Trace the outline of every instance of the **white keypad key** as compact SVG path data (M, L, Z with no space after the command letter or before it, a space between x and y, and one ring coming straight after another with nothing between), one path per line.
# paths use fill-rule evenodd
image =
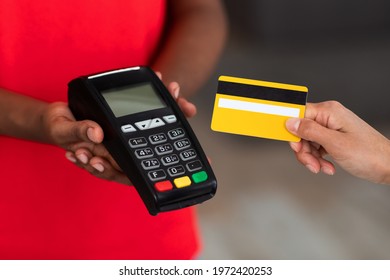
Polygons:
M150 125L152 120L150 119L142 121L140 121L135 123L135 124L140 130L144 130L149 129Z
M129 124L127 124L122 126L121 127L121 131L124 133L135 132L136 130L136 129L133 125Z
M164 116L163 118L165 122L169 123L173 123L177 121L177 119L175 115L166 115L168 116Z

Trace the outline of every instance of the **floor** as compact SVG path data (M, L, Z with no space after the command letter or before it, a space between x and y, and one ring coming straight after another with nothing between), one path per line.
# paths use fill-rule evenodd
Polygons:
M204 246L200 259L390 259L390 186L377 185L353 177L339 169L334 176L314 175L297 163L287 143L279 141L233 135L211 131L210 125L215 92L219 75L229 75L309 86L309 102L331 99L337 99L363 117L384 134L390 137L390 113L389 106L390 40L385 39L371 40L358 43L297 45L285 47L273 47L237 42L232 37L214 75L193 100L198 108L198 115L190 121L211 161L219 183L216 196L198 207Z

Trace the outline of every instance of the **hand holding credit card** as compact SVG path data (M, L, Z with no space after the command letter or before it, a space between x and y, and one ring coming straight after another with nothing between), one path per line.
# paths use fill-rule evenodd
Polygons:
M300 138L288 132L285 127L285 123L287 119L292 117L303 118L305 114L305 108L308 91L307 87L295 85L270 82L226 76L220 76L215 100L211 126L212 130L221 132L287 141L296 142L300 141Z

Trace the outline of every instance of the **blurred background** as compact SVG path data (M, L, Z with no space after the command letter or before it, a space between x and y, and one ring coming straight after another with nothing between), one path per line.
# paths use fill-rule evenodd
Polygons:
M193 101L198 107L198 115L190 121L211 161L219 183L216 197L198 207L204 246L200 259L390 259L390 186L377 185L353 177L338 169L335 176L313 175L298 163L286 142L226 134L211 131L210 125L218 75L227 75L308 86L309 90L308 102L316 102L333 99L341 102L389 138L390 136L390 2L385 0L294 0L224 0L230 21L230 36L223 56L214 74Z

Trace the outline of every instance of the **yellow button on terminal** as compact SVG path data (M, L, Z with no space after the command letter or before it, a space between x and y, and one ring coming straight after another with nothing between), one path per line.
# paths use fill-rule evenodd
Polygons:
M184 177L176 178L174 181L174 183L177 188L181 188L186 187L191 185L191 181L189 177L187 176L182 176Z

